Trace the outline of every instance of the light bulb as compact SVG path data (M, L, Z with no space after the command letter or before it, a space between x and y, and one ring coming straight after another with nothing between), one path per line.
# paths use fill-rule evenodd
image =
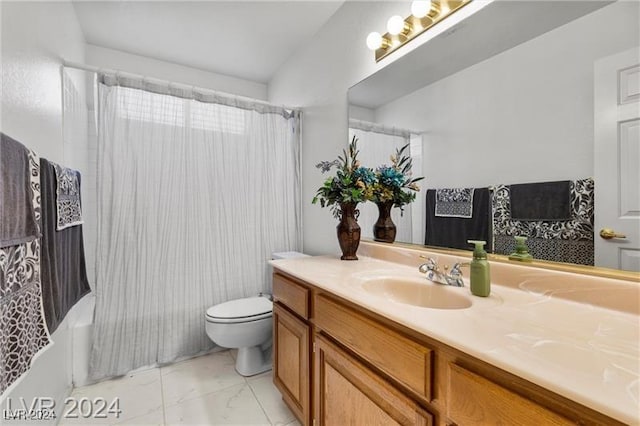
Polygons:
M411 12L414 17L418 18L422 18L426 16L430 12L431 8L432 0L428 0L426 1L413 1L411 7Z
M370 50L374 50L374 51L382 47L383 42L382 37L378 32L371 32L367 37L366 42L367 46Z
M387 23L387 29L389 33L393 35L397 35L401 33L404 29L405 25L404 19L400 16L399 15L395 15L390 18Z

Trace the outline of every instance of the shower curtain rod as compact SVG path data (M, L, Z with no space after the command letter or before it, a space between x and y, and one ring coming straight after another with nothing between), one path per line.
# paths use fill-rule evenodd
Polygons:
M233 99L245 100L245 101L257 103L272 107L278 107L294 111L300 111L300 108L291 107L283 105L277 105L261 100L239 95L235 95L189 84L174 82L167 80L119 70L99 67L71 61L63 60L62 66L66 68L71 68L91 72L97 74L103 73L112 74L119 74L128 75L132 77L149 80L155 82L179 87L190 88L195 90L208 92Z

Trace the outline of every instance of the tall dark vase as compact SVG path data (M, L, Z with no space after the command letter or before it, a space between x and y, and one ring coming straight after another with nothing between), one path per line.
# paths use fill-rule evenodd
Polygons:
M341 257L342 260L358 260L356 253L359 245L361 232L360 227L357 222L357 219L359 212L356 208L357 203L340 203L341 215L341 220L337 227L337 233L340 247L343 254Z
M374 225L373 234L374 232L374 240L377 241L389 243L393 243L396 236L396 227L391 218L391 210L393 206L392 200L387 202L382 202L376 203L379 211L379 215L378 219Z

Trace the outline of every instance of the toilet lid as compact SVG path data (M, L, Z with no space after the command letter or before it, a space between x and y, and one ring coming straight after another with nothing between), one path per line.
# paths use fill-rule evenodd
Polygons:
M251 319L257 319L254 317L262 317L270 315L273 307L271 301L265 297L251 297L228 301L211 307L206 312L207 317L221 319L240 319L244 318Z

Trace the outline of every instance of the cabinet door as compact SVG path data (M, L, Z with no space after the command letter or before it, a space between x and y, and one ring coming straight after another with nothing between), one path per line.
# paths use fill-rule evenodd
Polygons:
M273 312L274 354L273 375L274 383L281 392L284 400L299 420L304 424L308 424L310 415L310 368L309 364L310 354L309 346L310 339L309 326L289 312L279 304L275 302Z
M457 424L462 425L494 424L531 426L546 425L564 426L565 425L576 424L544 407L458 365L450 363L449 368L448 417Z
M320 425L332 426L355 425L432 425L432 416L390 384L323 337L316 335L315 342L315 387L314 396L315 416Z

